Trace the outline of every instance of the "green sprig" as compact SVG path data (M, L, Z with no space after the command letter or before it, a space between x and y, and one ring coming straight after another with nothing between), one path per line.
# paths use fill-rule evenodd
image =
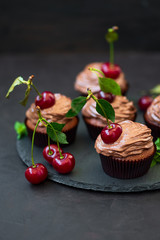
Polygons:
M156 152L153 159L151 163L151 167L155 166L157 163L160 163L160 138L158 138L155 142L156 148Z
M27 136L28 132L27 134L27 130L25 124L20 122L16 121L14 125L14 128L17 134L17 138L18 140L25 136Z

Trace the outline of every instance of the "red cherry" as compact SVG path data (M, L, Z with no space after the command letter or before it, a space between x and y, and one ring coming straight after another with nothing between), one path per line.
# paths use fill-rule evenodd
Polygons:
M111 103L112 103L115 97L116 96L111 93L106 93L102 91L99 91L98 94L98 99L104 99Z
M61 160L60 155L57 155L53 160L52 164L55 170L60 173L65 174L71 172L75 165L75 159L73 155L69 153L62 153L62 154L64 158L62 159Z
M149 96L143 96L139 99L138 104L141 110L146 111L148 107L149 107L153 100L153 98Z
M49 154L49 146L46 146L43 150L43 156L51 165L54 157L55 158L57 154L59 154L58 146L56 144L52 144L50 145L50 149L52 153L53 154ZM63 154L63 151L60 147L60 149Z
M52 92L48 91L44 91L46 92L42 92L41 95L42 95L41 97L38 95L35 100L35 105L40 107L42 109L48 108L54 105L55 103L55 96Z
M115 123L111 123L110 126L113 128L110 128L107 126L104 128L103 129L101 132L101 137L104 143L109 144L114 143L120 136L122 132L122 128L119 124Z
M38 184L44 181L47 177L48 173L47 168L43 165L44 164L39 163L35 164L37 166L35 167L31 166L27 168L25 172L25 176L28 181L33 184Z
M121 72L121 67L120 69L119 65L115 64L113 66L108 62L104 63L103 62L101 69L104 74L105 74L105 76L109 78L114 79L118 78L118 76L119 76Z

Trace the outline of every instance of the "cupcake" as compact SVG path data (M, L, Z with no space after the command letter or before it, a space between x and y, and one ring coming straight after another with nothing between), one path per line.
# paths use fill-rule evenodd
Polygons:
M144 115L144 119L147 126L152 130L152 134L155 140L156 140L156 138L160 137L160 96L157 96L153 101L149 107L147 109Z
M106 126L106 119L96 111L96 102L91 98L90 98L85 105L82 110L82 115L88 130L91 137L91 138L95 140L100 133L102 129ZM132 101L130 101L124 96L114 96L113 102L111 102L111 104L115 112L115 123L119 123L125 120L130 120L134 121L136 117L136 113L137 111Z
M69 118L65 117L66 114L71 107L71 100L70 98L63 95L56 93L58 94L54 94L55 98L55 102L53 106L43 109L41 109L41 113L42 117L46 119L49 122L56 122L60 124L65 124L65 125L62 130L66 135L68 143L72 143L75 139L78 122L79 121L77 116ZM26 112L26 117L25 122L28 132L29 137L32 138L32 135L35 127L38 120L38 116L35 103L32 103L30 107ZM36 130L35 139L34 143L38 146L43 147L47 145L48 143L48 137L46 131L46 127L40 122Z
M139 177L145 174L149 170L151 162L154 156L156 150L155 146L153 142L153 138L151 134L151 130L146 126L142 124L128 120L119 123L122 128L122 132L120 136L114 143L108 144L104 143L102 139L101 134L97 137L95 144L95 148L97 152L100 156L102 167L105 173L112 177L124 179L127 179Z
M94 73L87 69L90 68L95 68L99 70L103 70L102 69L103 62L94 62L96 63L91 63L86 66L83 71L82 71L77 75L74 87L76 91L80 92L81 95L87 95L87 88L90 88L94 94L100 91L100 87L98 83L98 78ZM114 79L119 85L121 89L122 95L125 95L128 89L128 84L125 78L125 76L123 72L120 72L119 76L115 79Z

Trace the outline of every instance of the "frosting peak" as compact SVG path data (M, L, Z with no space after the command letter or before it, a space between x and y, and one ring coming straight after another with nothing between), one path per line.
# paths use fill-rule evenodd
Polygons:
M154 147L151 134L151 130L146 126L142 124L128 120L121 122L120 124L122 128L122 133L118 140L112 144L105 144L101 138L101 135L99 135L95 143L95 147L97 152L106 156L111 156L115 158L122 158L126 159L132 157L134 160L137 155L141 155L144 151L151 149Z
M146 111L147 117L147 119L152 122L154 122L158 124L160 124L160 96L157 96L153 101L149 107L147 109L147 113Z

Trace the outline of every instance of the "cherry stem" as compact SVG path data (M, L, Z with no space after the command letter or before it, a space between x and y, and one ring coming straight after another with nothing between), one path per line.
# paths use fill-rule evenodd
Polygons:
M109 60L110 64L111 69L114 65L114 46L113 42L110 42L109 47L110 45L110 62Z
M32 80L34 77L34 75L31 75L28 80L30 86L31 85L32 86L39 96L41 99L42 97L42 95L41 94L35 86L32 81Z
M43 120L47 125L45 125L47 128L48 124L54 132L56 139L56 141L58 149L60 155L60 159L63 159L64 157L61 152L59 143L57 135L55 130L51 124L45 119L41 116L40 108L38 105L36 108L38 113L39 119L44 125ZM49 147L50 145L50 138L49 140Z
M105 77L104 73L100 70L98 69L89 67L88 70L89 70L95 73L98 77L99 79L99 75L96 73L98 72L104 77Z
M47 154L52 155L53 153L50 148L50 138L48 134L48 141L49 153Z
M93 100L98 104L105 116L107 123L108 126L111 130L112 127L109 122L109 120L102 106L99 102L97 98L95 97L90 89L87 89L88 94L87 99L88 100L91 96Z
M32 137L32 142L31 153L32 167L35 168L36 166L34 162L33 155L33 151L34 139L36 130L40 121L40 118L37 122L36 127L35 125L34 131Z

